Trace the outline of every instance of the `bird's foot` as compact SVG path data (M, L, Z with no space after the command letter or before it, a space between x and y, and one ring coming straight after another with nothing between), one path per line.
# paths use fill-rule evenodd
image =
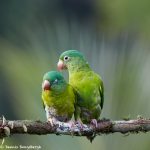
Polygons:
M54 118L48 118L47 120L48 124L49 122L52 127L58 124L58 121Z
M75 126L75 122L71 120L67 123L69 128L69 129L72 136L73 138L74 135L74 131L73 133Z
M87 136L87 139L90 140L91 144L92 142L96 136L95 132L93 135L89 136Z
M74 123L82 130L84 127L84 126L83 122L79 119Z
M75 125L74 121L70 120L68 123L69 128L71 129L75 127Z
M91 125L95 127L96 129L98 125L97 123L97 120L96 119L92 119L91 121Z

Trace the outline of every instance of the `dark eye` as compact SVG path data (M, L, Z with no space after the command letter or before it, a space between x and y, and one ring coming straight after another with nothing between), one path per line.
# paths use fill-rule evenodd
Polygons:
M58 82L58 79L54 79L56 80L52 83L55 84Z
M64 61L68 61L69 59L68 55L67 57L66 55L64 58Z

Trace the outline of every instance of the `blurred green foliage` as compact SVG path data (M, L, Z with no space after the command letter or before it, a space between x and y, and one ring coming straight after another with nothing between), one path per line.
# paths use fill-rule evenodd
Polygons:
M130 0L97 1L99 0L54 0L43 0L45 1L36 0L18 1L20 0L8 1L1 0L0 3L0 90L0 114L5 116L8 119L35 119L46 120L45 113L42 106L41 97L41 85L43 74L50 70L56 70L56 64L60 55L64 50L71 49L77 49L83 52L94 71L100 74L104 80L105 90L105 98L104 109L100 118L121 119L129 115L132 118L136 118L139 114L149 118L150 94L149 95L150 84L149 78L150 70L150 46L148 40L150 31L149 29L150 19L150 2L147 0L140 1ZM87 150L94 149L113 150L120 149L124 150L128 149L137 150L149 150L150 146L149 140L150 134L137 134L124 137L125 136L119 134L97 136L92 144L83 137L75 137L50 135L44 136L16 135L10 138L7 138L4 144L11 145L41 145L42 149L47 150L51 149L58 150L65 150L69 149L76 150ZM68 76L67 72L63 72L64 76L68 81Z

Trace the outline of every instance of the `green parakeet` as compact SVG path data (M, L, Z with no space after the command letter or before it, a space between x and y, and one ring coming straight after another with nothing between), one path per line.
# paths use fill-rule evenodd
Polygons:
M55 71L52 71L48 72L44 75L42 85L42 97L43 103L46 113L47 120L51 123L52 127L55 123L62 122L67 122L71 119L74 112L75 94L74 96L73 88L68 84L67 83L64 78L60 73L60 72Z
M60 57L57 66L58 66L58 70L68 69L69 73L69 84L76 90L77 98L77 102L75 106L75 110L74 117L75 115L75 120L81 123L90 123L90 122L95 126L97 126L97 119L99 119L103 106L104 100L104 90L103 83L100 76L94 72L93 72L88 63L85 59L82 53L76 50L69 50L64 52L63 52Z

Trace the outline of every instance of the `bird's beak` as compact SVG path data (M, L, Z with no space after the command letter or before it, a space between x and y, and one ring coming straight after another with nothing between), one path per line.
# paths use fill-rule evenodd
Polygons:
M42 84L42 88L45 92L45 90L50 90L50 88L51 86L49 81L48 80L44 80Z
M62 60L58 60L60 61L57 63L57 69L60 71L64 69L68 69L67 68L63 61Z

